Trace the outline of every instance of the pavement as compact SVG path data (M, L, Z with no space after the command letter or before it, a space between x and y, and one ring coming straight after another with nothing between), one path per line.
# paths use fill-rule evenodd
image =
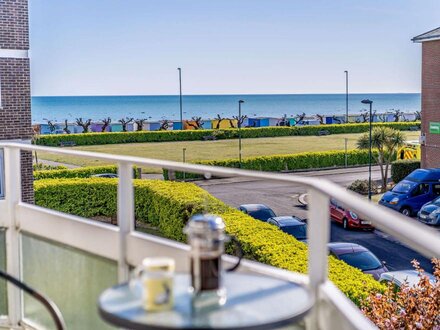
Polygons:
M260 203L265 204L272 208L277 215L293 215L303 218L307 218L307 210L298 201L299 195L307 192L304 187L296 184L246 178L227 178L211 180L197 181L195 183L226 203L234 207L248 203ZM411 260L417 259L425 270L432 272L432 266L429 260L401 243L393 237L378 230L373 232L345 230L338 224L332 221L331 228L331 242L351 242L360 244L371 250L380 260L385 261L390 271L395 270L412 269ZM322 177L343 186L347 186L357 179L368 179L368 166L355 168L337 169L285 174L286 175L298 174L304 177ZM379 167L375 166L372 170L372 179L378 181L381 177Z

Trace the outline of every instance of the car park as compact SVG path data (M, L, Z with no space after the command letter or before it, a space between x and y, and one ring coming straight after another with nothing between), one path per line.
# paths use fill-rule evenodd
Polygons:
M351 266L360 269L363 273L370 274L377 280L378 280L381 274L388 271L387 267L385 266L385 262L381 262L371 251L364 247L358 244L353 243L336 242L328 244L329 254L334 257L345 262Z
M362 219L354 212L345 208L345 207L335 200L331 198L330 203L330 215L333 220L342 224L343 228L346 229L356 228L361 229L374 230L374 228L371 224L371 221L366 220Z
M410 174L397 184L392 190L385 193L379 202L379 204L398 211L407 216L411 216L416 215L423 205L440 196L440 169L417 169Z
M276 217L276 215L274 211L269 207L263 204L242 204L244 205L240 205L239 210L258 220L265 221L265 222L270 218Z
M419 273L415 270L402 270L400 271L386 272L381 274L379 280L380 282L389 283L393 283L397 289L399 288L405 283L410 287L416 286L420 279ZM429 273L425 272L422 274L428 276L429 281L434 284L436 280L434 276Z
M440 197L439 197L434 200L423 205L419 212L418 213L418 220L424 223L431 225L440 225Z
M307 226L305 222L298 217L290 216L281 216L277 217L270 218L267 222L278 227L281 230L286 233L291 235L300 241L307 241Z

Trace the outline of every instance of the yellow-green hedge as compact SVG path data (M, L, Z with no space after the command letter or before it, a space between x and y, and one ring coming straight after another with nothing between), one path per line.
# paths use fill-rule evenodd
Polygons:
M136 219L150 224L159 228L166 237L184 242L185 237L181 230L192 215L203 212L218 214L224 219L228 233L235 236L241 243L247 257L258 261L289 270L303 273L307 273L307 246L272 225L258 221L227 205L194 184L188 183L172 182L149 180L134 180L135 192L135 211ZM85 217L102 216L115 217L116 213L117 189L117 179L94 179L78 179L40 180L35 182L35 199L37 205ZM351 300L358 304L361 298L365 297L373 290L382 290L382 286L370 276L332 257L329 257L330 272L329 277Z

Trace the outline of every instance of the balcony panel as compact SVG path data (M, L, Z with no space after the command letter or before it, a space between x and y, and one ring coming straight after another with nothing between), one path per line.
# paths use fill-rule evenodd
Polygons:
M113 329L102 322L97 314L97 300L100 293L105 289L117 283L117 266L115 262L72 248L26 234L22 234L23 276L23 281L38 290L54 301L60 309L64 317L68 329ZM25 319L38 326L51 329L54 324L42 305L26 294L24 300L24 311Z
M7 301L6 282L5 280L1 279L0 282L0 315L7 315L8 313ZM0 231L0 269L2 270L6 270L6 252L5 229L1 228Z

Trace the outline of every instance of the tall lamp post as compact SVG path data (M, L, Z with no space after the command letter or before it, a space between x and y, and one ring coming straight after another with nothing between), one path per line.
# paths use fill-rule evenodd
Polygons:
M181 130L183 130L184 129L183 124L183 114L182 97L182 84L181 73L181 69L180 67L176 69L179 71L179 93L180 99L179 97L180 105L180 114Z
M239 100L238 102L239 106L239 113L237 125L238 127L239 145L239 163L240 169L242 166L242 150L241 133L241 122L240 124L241 118L241 106L244 102L243 100Z
M372 107L373 101L367 99L360 102L363 104L369 104L369 176L368 193L368 197L370 201L371 199L371 180L372 160L372 119L373 121L372 114Z
M346 123L348 123L348 115L349 109L348 110L349 93L349 84L348 71L346 71L348 70L344 71L346 76Z

